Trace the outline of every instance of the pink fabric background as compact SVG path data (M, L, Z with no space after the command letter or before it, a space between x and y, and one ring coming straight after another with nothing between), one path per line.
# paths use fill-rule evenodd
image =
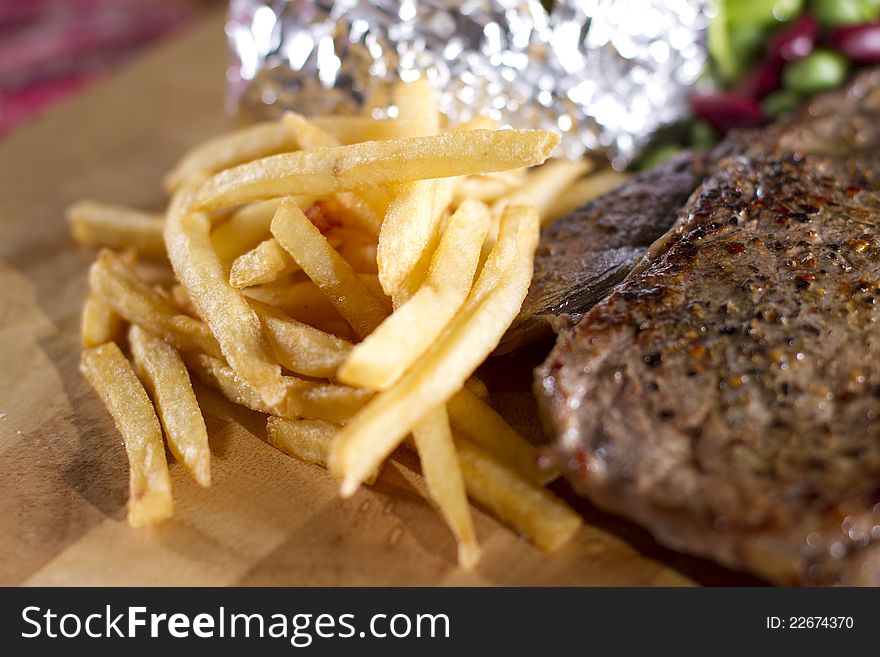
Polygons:
M209 3L204 0L0 0L0 137L62 99L81 90L97 78L111 71L144 47L188 25Z

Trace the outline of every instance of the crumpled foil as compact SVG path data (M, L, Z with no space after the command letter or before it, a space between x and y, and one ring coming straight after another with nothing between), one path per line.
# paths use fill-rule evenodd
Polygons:
M397 115L389 94L393 81L425 77L437 90L441 110L455 123L481 113L512 126L551 129L562 134L561 155L574 157L589 153L605 153L619 169L636 157L658 128L687 117L687 94L706 64L704 40L709 0L556 0L551 16L534 0L231 0L226 32L235 58L228 75L233 98L241 110L257 116L273 116L289 108L306 114L353 113L368 107L377 118Z

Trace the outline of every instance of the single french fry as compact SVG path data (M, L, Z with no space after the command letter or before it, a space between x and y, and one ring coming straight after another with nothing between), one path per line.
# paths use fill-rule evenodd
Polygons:
M393 297L403 284L406 277L428 246L441 218L441 214L435 206L438 183L434 180L419 180L399 185L396 196L389 206L379 234L377 256L379 280L386 294ZM418 137L436 135L439 131L439 113L436 99L431 88L425 80L421 78L409 84L398 83L394 91L395 102L400 112L398 121L402 137Z
M379 120L369 117L345 115L310 116L309 121L331 135L341 144L351 144L360 142L384 140L400 137L397 120Z
M436 97L431 87L424 77L407 83L399 82L395 85L393 92L394 101L398 108L397 128L400 137L417 137L437 134L440 130L440 114Z
M564 502L544 488L525 478L494 458L490 453L464 440L458 440L456 446L466 489L470 497L490 511L502 522L511 527L545 550L555 550L572 537L582 523L582 518Z
M352 349L352 343L293 319L272 307L254 300L249 301L259 315L270 343L279 362L282 366L293 372L317 378L334 378L337 369Z
M238 288L250 287L256 285L273 282L284 276L299 270L298 266L289 255L273 237L265 240L249 251L236 258L230 269L229 281L232 286Z
M332 440L339 428L339 425L319 420L293 420L274 416L270 416L267 421L267 439L269 443L281 451L302 461L318 465L326 468L330 447ZM368 484L374 483L379 473L374 471L364 482Z
M323 325L328 321L343 321L336 308L321 289L310 280L286 284L282 282L244 288L242 291L245 296L280 310L295 320L315 326Z
M326 239L294 203L283 202L272 222L272 234L314 283L323 290L333 304L360 337L365 337L383 321L387 313L381 302L372 294L345 260L329 244Z
M553 206L560 194L576 180L590 171L594 165L588 160L584 159L573 160L563 159L555 159L547 162L527 175L522 185L514 191L503 196L493 205L493 211L497 212L507 205L527 204L536 208L544 224L549 209Z
M386 389L401 377L403 373L428 349L465 301L472 284L482 246L489 224L489 212L485 205L475 201L465 201L452 216L436 250L425 282L411 298L401 305L378 328L355 347L339 371L340 380L347 384L376 389Z
M537 213L531 207L509 206L502 216L499 238L465 304L422 358L413 365L396 384L376 397L338 433L331 455L331 473L342 481L341 492L345 497L353 494L364 477L388 456L418 421L432 408L448 400L496 346L519 310L531 281L533 260L539 230Z
M223 169L269 155L296 149L298 144L281 122L275 120L254 125L205 141L188 152L183 157L165 178L164 184L167 192L171 193L187 184L198 182Z
M165 259L166 255L162 234L164 223L164 216L120 206L83 199L67 208L67 218L70 223L73 237L79 244L93 246L103 246L118 249L132 248L142 256L155 259Z
M476 376L471 376L465 383L465 388L475 396L482 400L487 400L490 396L488 388L484 382Z
M628 179L628 175L611 169L607 169L587 176L573 183L559 194L553 202L549 204L542 213L542 226L545 227L584 204L613 190Z
M84 348L89 348L120 339L123 335L125 322L102 297L91 292L87 297L82 309L81 322L81 340Z
M177 277L187 290L200 315L209 326L230 366L245 380L258 391L264 402L270 407L281 402L286 397L280 369L263 334L259 318L239 290L229 285L224 269L212 247L209 236L210 225L207 217L201 213L188 214L183 209L188 188L184 188L173 197L166 221L165 238L170 261Z
M82 354L81 370L100 397L113 418L117 428L123 438L130 465L130 495L128 505L128 519L130 524L136 527L155 523L172 517L173 509L170 479L160 424L150 399L119 347L111 342L87 350Z
M182 210L188 212L195 210L212 210L230 207L253 201L307 193L320 195L376 186L502 170L540 164L548 157L559 141L558 135L540 130L506 130L494 131L477 130L449 133L433 136L370 142L332 148L293 152L268 157L229 169L215 175L197 188Z
M540 485L547 484L559 475L558 469L554 468L546 470L538 467L537 462L538 453L535 447L519 434L487 403L473 392L466 386L449 399L447 406L450 420L457 434L466 438L472 443L485 449L500 461L525 478Z
M414 265L405 276L401 285L393 295L394 307L399 307L411 298L426 280L433 258L434 253L441 237L440 227L447 208L452 200L455 178L435 180L434 201L434 213L440 220L436 221L427 244Z
M215 356L221 356L220 346L205 324L187 315L182 314L147 284L137 278L133 271L123 263L120 257L105 249L89 269L90 289L119 315L132 324L137 324L154 334L161 337L181 351L198 351Z
M223 361L199 353L185 356L188 368L204 383L218 390L231 401L255 411L290 418L318 419L338 423L346 421L368 402L373 393L365 390L330 384L317 383L289 376L282 377L284 392L282 399L275 407L268 407L256 390Z
M247 205L235 211L230 218L213 228L211 235L211 241L218 258L224 266L229 266L237 257L255 247L264 240L269 238L271 221L281 202L280 198ZM299 197L295 200L302 205L299 207L309 207L313 201L311 197Z
M154 403L170 449L176 458L202 487L210 487L210 451L206 426L196 399L185 364L178 352L164 341L148 333L136 325L132 325L127 333L135 370Z
M476 565L480 553L457 455L445 409L442 405L433 409L413 427L412 435L419 455L422 472L429 492L456 538L458 546L458 564L468 570Z

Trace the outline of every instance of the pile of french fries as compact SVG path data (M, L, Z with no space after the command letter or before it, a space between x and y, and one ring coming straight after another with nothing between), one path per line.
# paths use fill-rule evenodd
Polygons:
M201 486L211 485L209 437L190 379L192 375L233 402L267 415L267 442L296 458L328 468L346 497L377 478L384 461L399 447L417 452L429 494L458 541L460 565L471 568L480 556L467 496L544 549L553 549L569 539L581 518L544 487L557 473L537 467L536 450L488 405L485 387L473 375L513 321L529 288L539 228L610 184L601 181L584 190L590 163L555 160L542 165L558 142L554 134L536 130L502 130L484 117L452 128L444 125L429 85L420 81L396 86L397 118L382 121L360 116L307 118L293 113L213 139L191 150L165 178L171 201L166 212L157 215L90 201L78 202L68 212L76 241L104 247L89 271L90 292L82 314L82 370L107 407L123 437L130 463L129 522L138 527L171 517L173 506L165 446ZM171 265L167 283L154 285L140 273L144 259Z

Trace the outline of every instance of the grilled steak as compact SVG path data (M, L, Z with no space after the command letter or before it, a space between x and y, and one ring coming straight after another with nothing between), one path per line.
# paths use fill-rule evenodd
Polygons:
M556 450L571 482L599 506L630 517L649 528L660 541L680 550L712 557L731 567L751 570L781 584L880 584L880 176L880 70L862 73L847 89L818 98L799 116L751 135L749 148L720 162L683 208L680 224L651 250L646 262L561 338L536 375L535 389L547 428L557 436Z
M636 175L618 188L572 212L543 232L535 259L535 276L518 318L498 349L500 354L551 334L553 330L578 319L627 275L649 246L672 226L682 206L707 173L709 164L717 157L687 151L653 169Z

